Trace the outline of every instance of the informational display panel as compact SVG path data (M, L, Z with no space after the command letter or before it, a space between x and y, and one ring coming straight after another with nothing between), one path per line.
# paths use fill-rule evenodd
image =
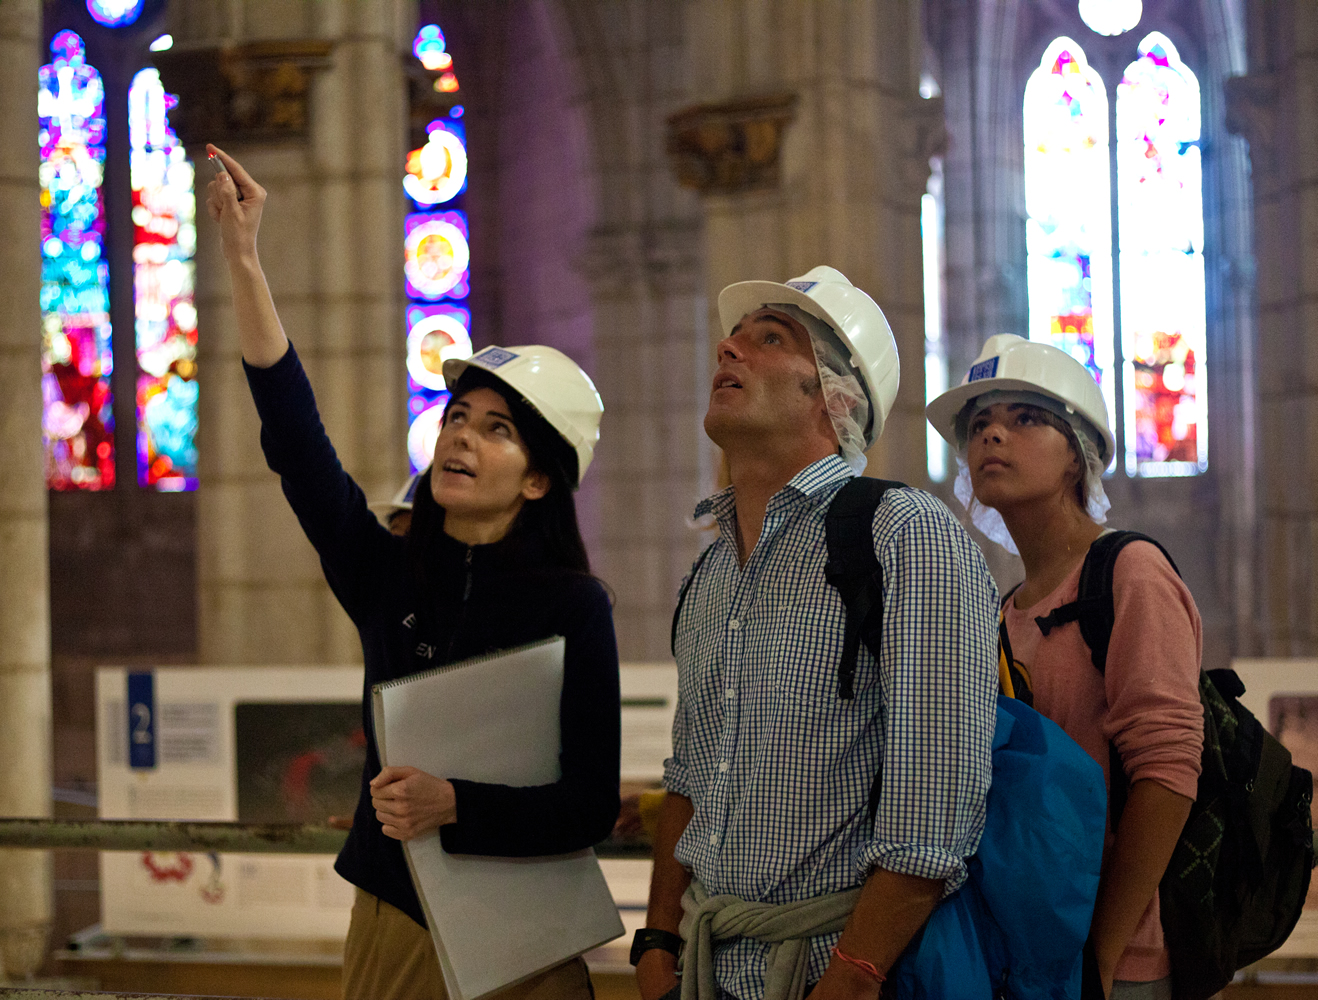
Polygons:
M152 819L262 823L323 822L330 816L353 816L365 757L365 738L361 723L362 671L360 667L186 667L143 669L105 667L97 675L97 744L100 817L110 819ZM102 927L108 934L287 940L341 939L346 935L354 888L333 872L333 856L187 852L102 852ZM677 668L671 663L622 665L622 781L658 784L671 749L671 730L677 695ZM604 871L629 931L643 925L649 861L604 860ZM624 949L607 957L629 972Z
M658 782L663 778L663 761L671 755L671 733L677 698L677 669L673 662L653 664L623 664L620 671L622 740L621 781L626 782Z
M1233 661L1232 666L1244 684L1247 692L1240 700L1260 721L1268 731L1291 751L1293 763L1318 775L1318 659L1241 659ZM1271 957L1318 957L1318 876L1312 880L1300 920L1288 939Z
M357 800L366 747L361 715L362 667L244 667L216 668L99 669L97 678L99 815L108 819L155 819L265 823L323 822L331 815L351 817ZM334 872L332 855L102 852L102 925L109 934L226 937L257 939L341 939L346 935L354 888Z

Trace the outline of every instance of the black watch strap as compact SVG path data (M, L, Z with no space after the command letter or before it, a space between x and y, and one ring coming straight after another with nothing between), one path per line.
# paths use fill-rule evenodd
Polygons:
M667 931L649 928L642 928L635 931L630 954L630 964L635 967L644 953L653 949L662 949L675 956L679 956L683 942L682 936Z

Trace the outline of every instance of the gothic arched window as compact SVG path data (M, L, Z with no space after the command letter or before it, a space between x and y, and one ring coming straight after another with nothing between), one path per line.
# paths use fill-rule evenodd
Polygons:
M1066 36L1052 41L1026 87L1023 104L1030 338L1055 344L1086 364L1101 385L1118 440L1118 463L1131 476L1194 475L1208 468L1204 370L1205 306L1203 202L1200 157L1200 96L1198 82L1166 35L1153 31L1131 50L1132 60L1115 89L1115 151L1108 139L1112 112L1107 85L1089 65L1082 47ZM1115 161L1116 211L1112 207L1111 177ZM1120 265L1115 275L1111 264L1115 248Z
M125 449L135 444L137 485L156 491L192 490L197 486L197 315L192 301L196 237L193 169L167 118L175 98L165 93L155 68L146 67L149 34L158 16L143 19L144 0L67 0L50 9L57 30L50 43L51 62L38 71L41 206L43 427L48 487L55 490L108 490L130 474L129 456L116 456L116 405ZM98 48L109 64L104 77L88 53ZM173 43L161 35L148 48L159 51ZM116 355L122 372L114 376Z
M1196 77L1181 61L1173 44L1155 31L1145 37L1117 89L1116 109L1122 329L1125 397L1125 466L1129 475L1190 475L1207 468L1204 350L1206 326L1201 151L1200 92Z
M111 376L113 365L108 266L105 249L105 212L102 191L106 153L105 91L101 74L87 62L83 38L69 29L56 34L50 45L52 61L39 70L38 113L39 117L42 284L41 288L43 424L48 485L55 489L109 489L115 483L114 426Z
M1079 44L1063 36L1051 43L1025 89L1024 110L1027 276L1030 339L1051 342L1085 364L1102 388L1112 421L1115 417L1110 184L1109 103L1102 80L1089 65Z

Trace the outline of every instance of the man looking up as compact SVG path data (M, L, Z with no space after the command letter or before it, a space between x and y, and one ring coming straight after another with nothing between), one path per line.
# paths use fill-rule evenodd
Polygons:
M704 426L726 457L732 485L695 509L718 519L719 537L695 565L674 624L680 695L658 831L647 923L632 946L642 1000L655 1000L677 987L678 925L686 938L681 997L787 1000L877 996L883 976L944 895L961 885L982 831L995 717L998 594L977 547L942 503L917 489L888 489L872 520L873 545L884 579L881 663L861 647L851 697L842 697L837 679L847 615L839 592L827 583L825 521L830 500L865 465L864 449L878 437L897 393L898 360L891 331L878 305L833 268L818 267L791 283L743 282L724 289L718 302L724 332ZM737 930L705 950L696 929L702 914L741 907ZM755 934L795 940L774 949ZM875 812L867 801L881 771Z

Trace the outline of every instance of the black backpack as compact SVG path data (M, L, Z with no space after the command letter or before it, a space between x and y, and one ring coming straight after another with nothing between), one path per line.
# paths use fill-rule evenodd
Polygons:
M826 514L826 536L828 556L825 572L828 582L840 592L847 611L843 651L839 664L838 697L851 700L854 696L854 679L859 643L863 640L876 659L879 654L882 632L883 577L881 567L874 553L872 524L874 515L886 491L891 488L905 488L903 483L860 476L849 480L835 495ZM681 588L671 622L670 649L674 656L678 621L690 587L713 546L702 551Z
M1203 1000L1224 988L1237 970L1268 955L1285 941L1300 917L1315 861L1311 812L1313 785L1311 772L1293 765L1291 755L1238 700L1246 688L1232 669L1200 672L1199 691L1204 711L1204 746L1196 799L1160 884L1161 920L1171 960L1173 993L1176 1000ZM1156 540L1132 531L1113 531L1099 537L1091 546L1081 570L1077 599L1035 620L1045 636L1053 628L1076 621L1097 669L1103 674L1114 620L1113 576L1117 557L1126 544L1140 539L1156 545L1179 575L1173 560ZM1114 746L1110 746L1111 822L1115 829L1129 789L1128 780Z

